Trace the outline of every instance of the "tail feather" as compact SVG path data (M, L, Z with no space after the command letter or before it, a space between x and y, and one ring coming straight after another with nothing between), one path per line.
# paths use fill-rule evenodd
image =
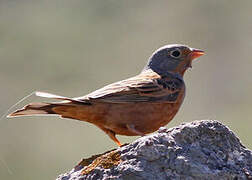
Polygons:
M67 116L67 112L71 107L75 106L91 105L89 101L87 100L80 100L72 98L65 97L49 93L43 92L35 92L35 95L42 97L52 99L63 100L65 101L50 103L39 102L31 103L27 105L21 109L15 111L7 116L8 118L12 117L23 116L42 115L56 115Z
M25 106L24 108L17 110L14 112L8 115L7 117L26 116L37 115L57 114L53 111L53 108L58 105L55 104L47 103L42 103L38 102L40 103L31 103Z
M45 92L36 91L35 94L37 96L47 98L54 99L65 100L76 103L80 103L82 104L87 102L71 98L66 97L53 94Z

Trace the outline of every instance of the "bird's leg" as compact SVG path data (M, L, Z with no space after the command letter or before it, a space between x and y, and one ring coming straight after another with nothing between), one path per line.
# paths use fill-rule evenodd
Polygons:
M107 133L110 138L119 146L123 146L122 145L118 139L116 137L114 132L109 130L108 129Z
M128 130L140 136L144 136L145 134L137 130L133 124L128 124L125 126L129 129Z
M115 135L116 135L115 132L112 131L108 129L101 127L100 128L113 140L119 147L122 146L122 145L118 139L117 139Z

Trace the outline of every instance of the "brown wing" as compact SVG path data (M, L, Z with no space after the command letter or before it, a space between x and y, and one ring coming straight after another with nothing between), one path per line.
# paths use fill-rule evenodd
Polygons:
M166 77L161 77L156 73L151 70L144 72L137 76L121 81L112 84L104 87L89 94L83 97L77 98L79 100L83 100L87 99L91 102L99 102L120 103L128 103L142 102L153 101L151 102L159 101L176 102L180 90L184 85L183 81L176 78Z

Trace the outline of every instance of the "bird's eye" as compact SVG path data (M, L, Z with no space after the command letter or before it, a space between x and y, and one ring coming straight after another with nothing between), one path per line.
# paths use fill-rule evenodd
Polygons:
M182 53L178 50L175 50L171 52L171 56L175 58L179 58L181 54Z

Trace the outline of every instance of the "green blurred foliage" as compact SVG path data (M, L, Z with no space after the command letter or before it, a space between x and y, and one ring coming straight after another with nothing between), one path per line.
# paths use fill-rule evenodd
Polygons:
M217 119L229 126L240 138L245 147L252 148L251 131L251 100L252 80L251 76L252 26L252 1L219 0L205 1L196 0L172 1L153 1L149 0L127 1L109 0L105 1L91 0L77 0L73 1L65 0L46 1L16 0L0 0L0 113L3 114L9 107L28 94L36 90L41 90L71 97L84 95L91 91L110 83L132 76L140 72L152 52L162 45L174 43L181 43L205 50L207 54L193 63L193 69L185 74L185 79L187 86L187 93L183 106L173 121L166 126L172 127L186 121L192 121L196 119ZM82 158L114 148L115 144L100 130L90 124L51 117L25 117L27 118L3 119L0 123L0 179L18 179L22 180L35 179L54 179L57 175L70 169ZM29 102L45 100L33 96L20 104L17 108L22 106ZM130 142L138 137L125 137L119 136L122 142ZM8 167L12 172L8 174Z

